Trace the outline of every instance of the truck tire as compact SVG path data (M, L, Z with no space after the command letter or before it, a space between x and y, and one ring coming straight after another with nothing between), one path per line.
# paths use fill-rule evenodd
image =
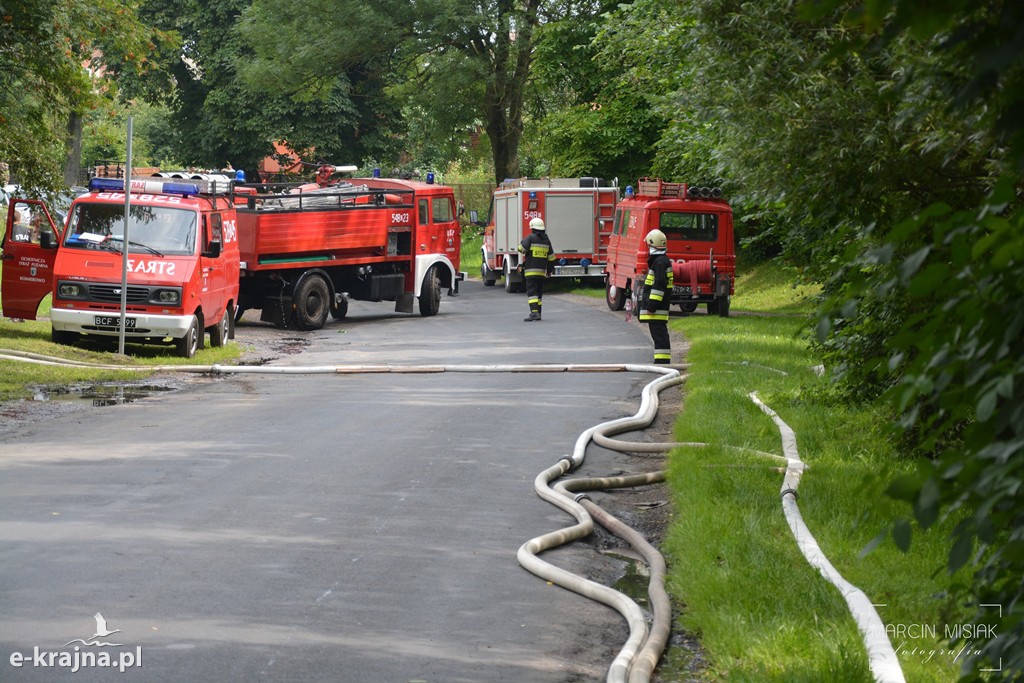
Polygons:
M324 278L318 275L311 275L304 278L293 295L294 314L296 327L301 330L314 330L322 328L326 322L329 313L331 300L330 289Z
M719 303L717 299L714 301L709 301L707 304L707 315L715 315L719 313Z
M218 348L225 346L232 337L233 319L233 311L231 305L228 304L220 321L217 325L209 328L210 340L211 347Z
M330 314L334 320L343 320L347 315L349 307L349 303L347 299L343 299L330 309Z
M692 313L696 311L698 303L694 302L684 302L679 304L680 312L687 313Z
M51 342L62 345L74 345L79 338L79 334L75 332L65 331L61 331L51 328Z
M624 309L627 298L627 293L625 288L620 288L612 285L609 278L606 282L606 302L610 310L615 311L620 311Z
M439 312L441 297L441 292L440 279L438 275L436 267L430 267L427 272L422 283L419 298L419 310L422 316L427 317L435 315Z
M724 318L729 316L731 300L730 296L727 295L722 297L718 297L718 312L719 316Z
M199 341L200 336L198 318L193 314L191 323L185 334L180 338L175 340L177 356L190 359L194 357L200 346Z
M481 278L485 287L491 287L495 286L497 278L494 276L494 272L487 267L486 263L481 263Z

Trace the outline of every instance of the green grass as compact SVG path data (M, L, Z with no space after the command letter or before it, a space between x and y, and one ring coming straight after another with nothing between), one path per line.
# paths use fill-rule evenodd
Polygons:
M803 518L829 560L847 580L864 590L873 602L887 604L878 612L893 630L909 624L934 626L938 638L892 638L894 648L906 643L899 659L908 681L957 681L960 667L951 655L914 656L908 650L943 650L944 624L957 622L958 612L945 596L952 579L942 571L951 523L915 535L913 548L905 555L889 540L863 557L861 551L895 517L910 511L883 495L888 481L913 466L895 448L887 427L890 417L870 408L835 406L826 400L825 381L809 369L816 363L799 334L803 320L790 317L740 316L728 319L696 315L671 322L691 341L689 378L684 386L684 409L676 424L676 438L713 444L712 448L674 450L669 459L669 477L676 513L665 543L670 567L670 590L680 604L679 626L698 635L709 663L708 679L736 681L872 681L860 635L839 591L817 574L801 554L785 520L779 496L783 477L775 460L723 447L736 446L781 454L779 429L747 396L754 390L795 432L801 457L809 466L799 488L799 505ZM764 276L762 305L772 310L802 311L800 306L778 305L780 287Z
M784 265L776 261L768 261L753 266L748 269L741 262L737 267L737 278L735 295L731 303L731 310L784 314L797 314L809 311L814 299L820 292L820 286L809 284L798 284L801 273L795 268Z
M124 370L87 369L0 359L0 401L32 397L33 389L88 383L129 381L146 377L150 374L145 367L160 365L203 365L233 362L242 352L238 344L200 350L192 360L177 357L174 347L125 343L125 356L118 356L116 337L89 345L69 346L55 344L50 341L50 296L43 300L37 313L38 320L18 322L0 316L0 350L26 352L59 358L107 365L114 364L124 366Z

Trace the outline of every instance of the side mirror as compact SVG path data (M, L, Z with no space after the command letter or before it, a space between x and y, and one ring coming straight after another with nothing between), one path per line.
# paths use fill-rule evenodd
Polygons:
M218 258L221 253L221 241L213 241L208 245L207 249L203 252L203 256L210 258Z
M40 247L44 249L55 249L57 246L53 233L46 231L39 234L39 241Z
M471 210L470 213L470 222L474 224L478 223L478 214L477 210Z

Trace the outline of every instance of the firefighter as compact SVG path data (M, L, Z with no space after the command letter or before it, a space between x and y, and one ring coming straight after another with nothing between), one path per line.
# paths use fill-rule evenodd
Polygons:
M671 347L668 327L670 298L674 283L672 262L667 255L667 237L661 230L654 229L646 236L645 241L649 248L648 271L643 288L642 307L639 318L642 323L647 321L654 346L654 364L669 364L671 360Z
M536 217L530 221L531 234L524 238L518 247L518 251L525 257L522 266L525 279L530 315L523 320L527 322L541 320L543 288L544 281L554 268L554 251L549 238L546 233L546 227L543 219Z

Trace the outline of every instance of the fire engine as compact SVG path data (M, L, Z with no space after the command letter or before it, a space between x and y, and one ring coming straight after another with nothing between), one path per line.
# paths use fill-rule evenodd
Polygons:
M245 309L261 309L261 319L279 326L310 330L322 328L329 316L342 320L347 314L349 300L393 301L397 312L412 312L417 297L422 316L438 314L443 286L453 295L466 275L458 270L461 244L452 188L427 182L373 178L331 180L335 167L325 165L318 170L317 183L250 186L219 178L155 177L130 179L128 239L125 243L125 180L98 177L91 179L88 193L73 201L65 227L55 225L43 201L20 199L12 201L3 242L2 306L4 316L34 320L41 300L52 292L52 340L69 344L83 337L119 336L122 268L127 268L125 335L132 342L173 343L182 357L193 357L209 332L211 345L221 346L234 336L235 321ZM31 214L45 228L25 237L14 217Z
M609 240L606 285L606 301L610 310L622 310L631 296L634 309L638 308L640 295L647 270L648 247L643 240L652 229L659 229L667 235L667 254L673 262L674 286L670 301L684 312L693 312L699 304L706 304L708 313L728 317L735 284L735 253L732 211L718 188L689 186L685 183L671 183L656 179L643 178L638 181L637 192L632 197L628 187L625 198L616 205L612 233Z
M608 241L612 228L612 216L618 197L617 182L586 177L580 178L506 179L493 193L490 221L485 229L482 251L481 276L485 286L492 286L503 276L506 292L524 291L524 277L518 271L520 260L518 247L523 238L530 233L529 223L534 218L543 218L555 252L554 277L604 279Z

